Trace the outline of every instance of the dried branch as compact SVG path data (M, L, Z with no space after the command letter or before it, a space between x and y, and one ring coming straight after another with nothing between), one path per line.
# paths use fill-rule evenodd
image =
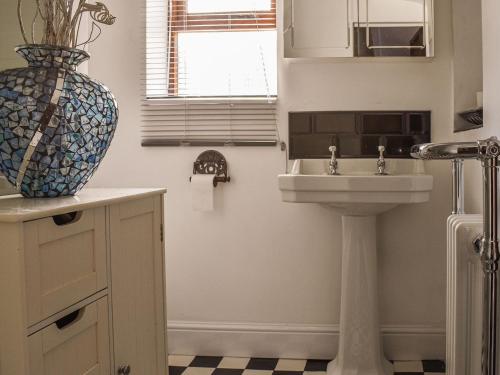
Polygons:
M89 44L93 42L98 39L102 32L102 30L100 26L97 23L93 22L92 23L92 27L90 35L87 41L84 42L77 45L75 46L78 47L82 46L82 48L84 48ZM94 28L97 28L98 30L98 34L94 37L93 38Z
M107 7L102 3L96 1L96 5L86 4L83 10L91 12L90 13L91 18L97 22L108 25L114 24L116 17L112 16L109 11Z
M96 2L90 5L89 0L35 0L36 4L35 14L31 24L31 40L35 44L35 27L39 18L43 23L41 43L65 47L84 47L93 42L101 35L103 29L97 24L111 25L115 23L116 19L110 12L106 5L100 2ZM78 44L81 22L85 14L88 14L93 21L92 28L86 41L82 43ZM25 43L28 43L22 15L22 0L18 0L18 17L22 35Z
M26 34L23 21L22 12L22 0L18 0L17 9L17 13L20 27L23 39L24 39L25 44L28 44L28 40Z
M36 22L39 15L40 15L39 9L38 6L35 12L35 15L32 21L31 30L31 40L33 44L36 44L35 36L35 32Z

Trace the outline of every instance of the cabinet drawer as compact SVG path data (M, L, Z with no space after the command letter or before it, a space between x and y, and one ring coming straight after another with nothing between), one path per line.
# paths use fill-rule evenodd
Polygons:
M104 297L71 314L70 314L38 332L28 337L30 374L43 375L110 375L109 317L107 297Z
M105 229L105 207L100 207L75 213L50 217L24 223L24 237L27 305L28 325L30 326L107 287L107 258Z

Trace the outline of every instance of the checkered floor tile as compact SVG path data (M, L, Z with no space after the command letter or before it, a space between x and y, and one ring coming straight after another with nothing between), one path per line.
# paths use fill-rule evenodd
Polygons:
M321 375L325 374L329 360L309 360L293 359L259 358L223 357L203 356L171 355L169 358L169 375ZM422 375L441 374L445 373L445 365L442 361L434 360L426 360L422 361L393 361L394 367L395 375Z

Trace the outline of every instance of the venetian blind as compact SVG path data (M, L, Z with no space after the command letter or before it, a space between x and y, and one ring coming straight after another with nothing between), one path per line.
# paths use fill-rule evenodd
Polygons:
M276 0L147 0L146 21L146 54L145 99L143 104L142 145L186 145L206 144L262 145L275 144L278 138L276 120L277 62Z

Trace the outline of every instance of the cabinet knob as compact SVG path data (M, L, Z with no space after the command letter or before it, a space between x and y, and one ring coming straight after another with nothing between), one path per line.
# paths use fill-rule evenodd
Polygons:
M118 369L118 375L129 375L131 372L131 367L128 365L124 366L120 366Z

